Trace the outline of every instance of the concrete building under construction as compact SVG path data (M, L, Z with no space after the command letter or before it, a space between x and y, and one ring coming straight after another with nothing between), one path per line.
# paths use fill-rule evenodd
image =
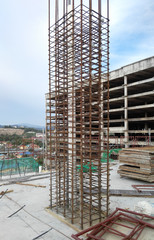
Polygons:
M116 146L126 147L135 146L154 145L154 57L150 57L134 63L133 63L110 72L110 90L109 88L110 96L110 111L109 109L110 117L110 143Z
M109 131L110 134L109 139L110 147L112 146L115 148L122 147L137 146L154 145L154 80L154 57L151 57L132 63L110 72L110 85L109 89L110 103L109 116L110 114L109 125L110 126ZM46 94L46 110L48 110L49 102L49 94ZM48 127L48 121L46 125ZM107 131L104 129L104 133ZM47 164L49 166L49 160ZM48 115L48 113L45 114Z

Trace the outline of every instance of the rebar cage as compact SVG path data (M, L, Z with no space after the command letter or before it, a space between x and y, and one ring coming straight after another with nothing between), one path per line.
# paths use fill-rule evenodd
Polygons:
M47 108L46 112L47 134L47 157L50 161L50 168L51 172L50 183L50 208L68 219L74 224L79 224L82 229L87 226L99 222L108 214L109 206L109 159L108 154L109 144L108 140L109 118L109 91L109 19L101 16L101 12L97 12L86 6L81 3L77 8L70 7L67 13L50 28L49 35L49 92L47 96ZM106 154L106 163L101 163L101 158L104 151ZM106 189L105 193L102 194L102 189Z

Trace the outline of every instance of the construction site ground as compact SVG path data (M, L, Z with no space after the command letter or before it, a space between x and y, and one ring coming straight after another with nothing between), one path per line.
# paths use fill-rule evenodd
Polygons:
M0 182L0 192L8 190L12 191L11 192L0 196L0 224L1 228L0 235L0 239L7 240L18 240L41 239L46 239L44 240L53 239L57 240L72 239L70 235L77 233L77 229L73 228L70 224L66 224L65 220L61 217L64 221L52 214L46 209L49 205L49 173L41 173L36 175L17 178L1 179ZM138 202L142 201L146 201L152 206L152 210L151 215L154 215L154 196L148 197L142 196L117 196L115 195L110 197L110 212L114 211L116 207L127 209L134 211L134 209ZM130 190L135 191L131 185L150 184L142 181L126 178L121 178L117 172L118 167L118 163L114 164L111 164L111 182L110 190L124 190L129 192ZM154 239L154 230L149 230L144 237L138 239L142 239L150 240ZM112 240L115 238L112 235ZM20 184L15 182L20 182Z

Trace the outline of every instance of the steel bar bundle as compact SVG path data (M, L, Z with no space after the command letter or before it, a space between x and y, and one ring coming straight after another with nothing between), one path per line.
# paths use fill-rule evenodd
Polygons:
M86 226L99 222L108 214L109 204L109 159L108 155L109 147L108 139L109 119L109 90L109 72L109 19L101 16L101 0L98 1L98 12L92 9L92 1L89 1L89 6L85 6L81 0L79 5L75 7L74 1L63 1L63 17L57 20L58 10L58 1L56 1L56 20L54 25L49 28L49 92L47 96L46 118L47 126L47 156L50 161L50 168L51 172L50 183L50 207L59 214L61 214L68 219L74 224L79 224L82 229ZM105 165L101 161L102 153L105 152L107 160ZM106 189L105 194L101 192L101 188Z

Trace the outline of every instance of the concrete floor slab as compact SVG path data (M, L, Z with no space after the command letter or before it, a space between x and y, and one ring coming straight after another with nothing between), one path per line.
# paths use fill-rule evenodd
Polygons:
M38 185L45 185L47 188L38 188L30 186L26 186L15 184L11 184L6 186L4 185L0 187L0 191L4 191L8 188L13 190L13 192L7 194L0 199L0 224L1 228L0 235L0 239L7 240L26 240L33 239L47 231L51 229L49 232L43 235L38 239L61 239L59 240L67 239L71 239L71 234L76 232L73 229L58 220L48 213L45 208L49 206L49 178L45 178L47 179L42 179L29 182L30 183ZM12 214L23 206L24 205L26 206L14 215L8 219L8 216Z
M48 232L37 239L54 240L63 240L72 239L70 235L77 233L74 229L64 223L47 212L45 208L49 206L49 177L47 178L43 178L33 181L35 180L28 181L28 184L44 185L46 188L37 187L14 184L2 185L10 182L11 180L0 181L0 192L6 190L6 189L14 191L7 194L0 199L0 224L1 228L0 235L0 239L7 240L25 240L34 239L45 232ZM115 196L110 198L110 211L112 212L117 207L118 207L130 210L134 210L134 206L140 201L146 201L151 204L154 211L154 198L123 197ZM147 183L138 180L126 178L121 178L117 172L118 164L112 165L111 166L111 189L118 189L133 190L132 185L135 184L145 184ZM153 230L152 232L148 232L148 236L143 236L142 240L145 239L152 240L154 235ZM7 217L12 214L19 209L24 205L26 206L13 216L9 218ZM40 173L40 177L44 177Z
M129 197L114 196L110 197L110 199L111 204L110 205L110 212L114 211L116 207L122 208L133 211L135 210L135 206L136 206L138 202L145 201L149 203L152 207L152 214L154 214L154 198L144 197ZM120 176L117 172L119 166L118 162L117 164L111 165L111 170L110 175L111 173L110 189L133 190L135 189L131 186L134 185L141 185L146 184L144 185L149 185L149 183L147 182L142 181L134 179L124 177L120 177ZM152 183L151 184L152 186Z

